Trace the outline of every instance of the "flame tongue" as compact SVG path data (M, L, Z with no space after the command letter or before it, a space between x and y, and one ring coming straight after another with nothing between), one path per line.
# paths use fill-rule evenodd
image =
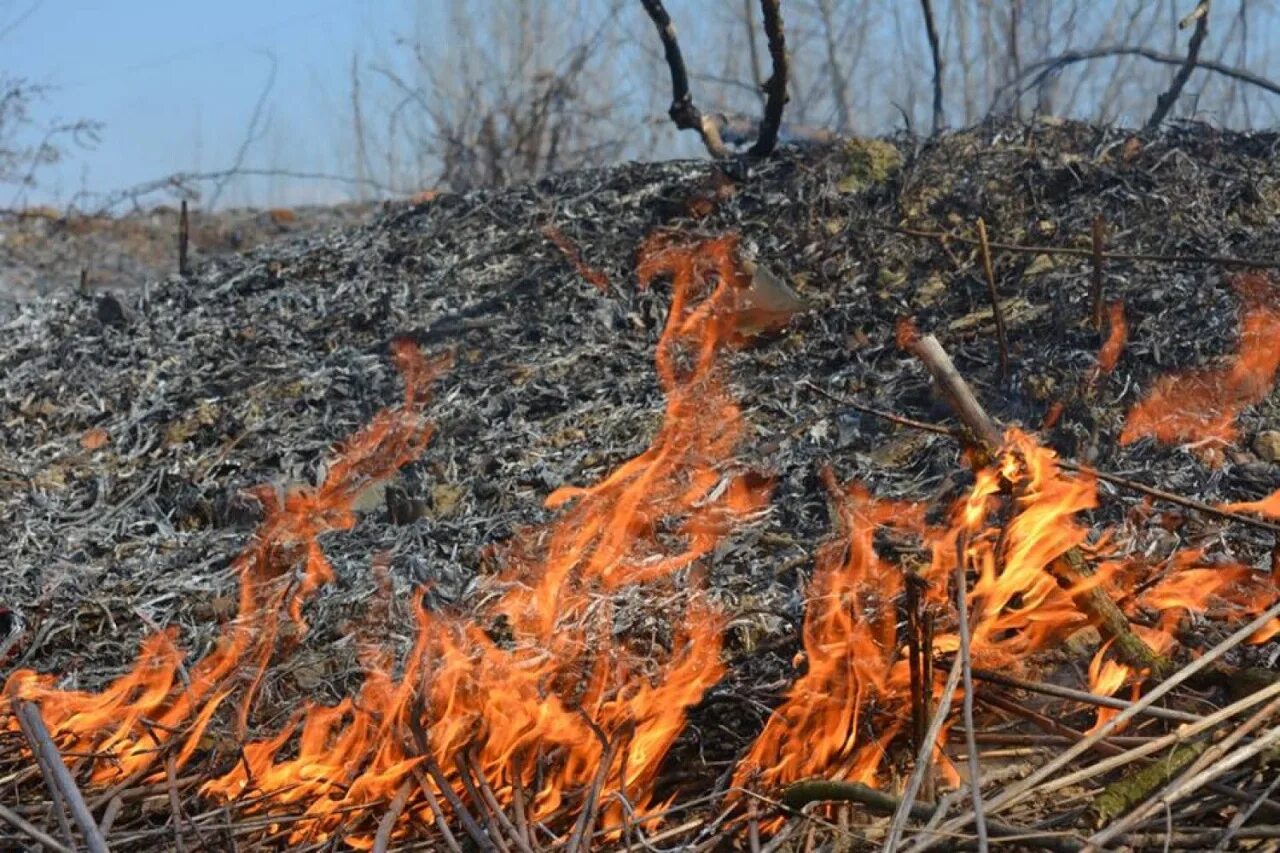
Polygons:
M1232 284L1241 302L1241 330L1237 354L1223 367L1194 370L1160 378L1145 399L1130 412L1120 440L1124 445L1148 435L1163 443L1194 442L1211 446L1231 443L1237 436L1235 421L1244 409L1264 399L1274 384L1277 371L1280 367L1280 298L1275 285L1262 274L1247 273L1234 277ZM1219 456L1211 453L1210 459L1217 461Z

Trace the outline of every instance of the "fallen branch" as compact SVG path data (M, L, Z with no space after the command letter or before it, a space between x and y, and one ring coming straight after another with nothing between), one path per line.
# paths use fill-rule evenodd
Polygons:
M1143 129L1150 131L1156 129L1165 118L1174 105L1191 74L1196 68L1200 50L1207 33L1208 16L1210 7L1210 0L1200 0L1194 12L1178 25L1183 29L1193 17L1195 21L1195 29L1189 43L1187 57L1174 76L1169 89L1158 97L1156 107Z

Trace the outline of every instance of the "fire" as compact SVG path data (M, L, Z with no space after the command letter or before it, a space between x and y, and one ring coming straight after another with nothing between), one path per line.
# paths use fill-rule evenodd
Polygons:
M687 725L687 713L727 671L721 653L726 617L703 595L699 568L724 537L766 513L773 483L733 462L745 424L724 372L724 353L787 321L786 313L762 311L750 266L739 261L736 238L693 240L660 233L642 244L636 271L642 288L669 276L672 305L654 357L666 411L649 447L593 485L562 488L545 499L557 517L496 549L501 570L485 578L466 612L430 610L421 591L412 601L413 641L408 649L388 646L382 631L357 632L364 682L336 705L307 704L278 727L259 706L260 687L270 668L286 659L307 629L304 612L310 597L334 577L321 540L355 525L357 498L423 452L433 432L425 416L429 386L448 364L399 341L391 349L406 386L403 403L383 411L340 447L319 487L258 491L266 516L236 563L240 585L237 617L224 626L213 651L187 668L173 631L145 639L134 667L99 693L60 690L50 676L19 670L6 682L6 698L36 701L57 744L98 785L163 776L165 762L178 769L202 761L204 796L262 816L273 837L294 846L336 839L355 848L372 848L379 820L400 840L441 817L466 825L470 806L514 806L558 833L580 816L581 826L612 831L662 805L661 770ZM824 469L834 531L817 552L803 629L804 669L734 772L735 784L771 790L813 774L883 785L893 744L911 729L912 677L899 611L909 582L934 616L933 656L956 655L961 645L952 583L963 570L974 666L1017 672L1088 622L1076 602L1084 589L1101 584L1140 622L1133 628L1160 653L1172 648L1182 615L1202 611L1232 621L1257 611L1275 596L1274 581L1243 565L1222 566L1191 550L1155 566L1121 553L1119 530L1091 538L1083 515L1098 503L1094 480L1062 471L1053 452L1013 429L1000 452L937 524L926 519L926 504L882 499ZM1213 377L1226 390L1212 398L1202 375L1164 380L1143 407L1192 388L1199 422L1236 412L1269 386L1280 360L1260 326L1280 319L1246 280L1245 330L1237 364ZM1090 668L1091 690L1113 694L1139 678L1101 649ZM1116 304L1098 368L1113 368L1125 339L1123 310ZM1066 589L1058 567L1072 549L1080 549L1098 570ZM383 605L393 610L384 559L374 560ZM926 672L923 684L935 707L945 680ZM1277 514L1274 497L1235 509ZM903 557L891 561L877 549L890 540ZM909 341L915 327L903 322L898 338Z
M1099 351L1097 363L1097 370L1099 374L1110 374L1115 368L1127 341L1128 329L1123 302L1115 301L1108 304L1107 308L1108 326L1108 335Z
M1270 392L1280 365L1280 302L1275 285L1262 274L1246 273L1235 277L1231 283L1241 302L1241 331L1238 350L1226 366L1193 370L1160 378L1146 398L1131 410L1120 438L1122 444L1131 443L1144 436L1151 436L1162 443L1191 442L1212 445L1230 444L1237 436L1235 421L1244 409L1264 399ZM1211 461L1217 461L1217 456L1210 454Z
M1154 627L1132 626L1158 654L1171 649L1183 614L1210 610L1225 620L1241 619L1268 606L1277 593L1271 580L1246 566L1209 566L1200 551L1181 554L1161 568L1116 556L1115 536L1108 532L1091 544L1080 514L1096 506L1096 483L1090 478L1065 474L1057 465L1055 455L1018 430L1010 430L998 461L979 471L970 493L953 506L946 526L926 525L921 505L878 500L857 484L838 487L829 471L823 475L833 502L834 532L817 556L803 632L805 671L796 681L736 771L735 783L772 789L813 775L883 785L890 740L910 728L911 690L908 654L898 628L897 602L907 575L915 573L928 587L923 599L935 614L934 655L954 654L960 646L950 585L958 560L969 579L970 650L974 666L1016 673L1035 666L1035 657L1088 623L1073 598L1090 585L1101 584L1124 603L1129 615L1158 614ZM1090 688L1108 696L1135 680L1136 672L1109 657L1104 645L1090 666ZM1097 564L1097 572L1064 589L1052 568L1073 547L1083 548ZM917 543L931 558L897 565L881 559L874 547L876 533ZM933 673L926 682L936 708L943 680ZM1126 600L1124 590L1143 590Z
M546 501L562 515L545 529L524 531L505 551L505 567L476 613L435 613L415 600L416 639L404 656L366 638L361 652L366 678L358 693L333 706L308 705L280 730L256 737L255 697L268 667L284 658L306 627L302 611L309 596L334 578L320 537L355 525L353 505L363 491L421 454L432 432L423 417L427 387L445 363L426 361L410 344L397 344L393 353L406 381L405 402L386 411L339 449L322 486L280 494L259 490L267 517L239 560L240 606L213 653L195 664L185 685L177 676L184 657L169 632L147 639L135 667L99 694L57 690L51 678L23 670L9 678L7 695L37 701L59 746L68 753L94 754L92 781L105 784L132 774L155 774L163 756L177 753L177 768L207 752L204 734L223 708L233 716L239 756L201 787L205 796L233 802L251 795L243 809L293 817L288 843L324 840L350 815L398 797L404 805L395 830L403 835L411 822L432 824L432 804L481 787L503 805L519 795L532 817L552 819L563 807L595 802L606 827L626 820L621 798L638 814L651 806L660 765L684 728L685 714L725 672L720 656L724 617L698 595L696 565L728 532L765 510L771 483L729 462L743 425L718 364L722 352L748 339L739 322L751 305L750 278L738 265L734 238L686 243L660 236L643 246L639 271L642 287L664 274L674 279L670 317L657 347L657 372L668 402L663 423L650 448L591 487L560 489ZM617 634L614 617L619 597L642 585L670 634L665 641ZM372 846L372 832L352 828L343 841L357 847ZM482 625L503 625L501 641Z
M200 747L202 736L222 703L237 694L236 731L243 736L261 680L274 655L305 627L301 617L302 604L313 591L333 577L318 538L329 531L350 529L355 520L352 505L360 493L421 453L432 433L423 416L431 381L444 367L444 360L428 361L408 342L393 344L393 356L406 381L405 399L402 405L384 411L347 442L319 488L297 488L282 496L264 488L256 492L267 512L252 542L235 562L240 584L238 616L223 629L213 652L192 667L185 682L178 676L184 657L169 632L145 640L136 666L100 693L59 690L51 677L22 669L7 679L5 696L38 702L53 735L65 752L97 754L91 778L101 784L153 770L162 748L175 748L177 769L183 767Z

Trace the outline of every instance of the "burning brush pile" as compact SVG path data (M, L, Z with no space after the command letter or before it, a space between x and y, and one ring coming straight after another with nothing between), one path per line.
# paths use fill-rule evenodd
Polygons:
M154 288L119 312L75 300L27 307L0 339L0 510L4 514L0 837L6 847L118 849L393 849L534 851L604 849L1268 849L1280 835L1280 406L1273 391L1280 366L1280 140L1184 127L1142 138L1079 125L989 126L927 144L854 141L758 163L637 165L390 209L373 225L273 246Z

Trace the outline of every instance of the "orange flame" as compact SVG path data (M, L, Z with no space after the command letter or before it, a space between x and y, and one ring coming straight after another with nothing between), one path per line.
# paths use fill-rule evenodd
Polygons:
M1141 564L1104 561L1075 588L1063 589L1051 567L1075 546L1103 558L1110 545L1086 545L1086 530L1077 516L1096 504L1096 482L1063 473L1051 452L1014 429L995 465L979 471L970 493L953 507L949 524L940 528L926 526L919 506L876 500L857 484L838 489L829 471L823 475L833 496L834 534L818 553L803 633L807 671L796 681L736 771L735 783L773 788L813 775L877 784L891 739L906 727L911 708L909 662L897 630L896 599L907 568L882 561L872 545L876 534L918 538L933 558L917 572L928 585L927 602L941 618L936 624L935 655L955 652L960 644L948 586L959 560L969 576L970 652L975 666L1016 672L1033 665L1035 653L1050 648L1088 621L1073 599L1089 585L1139 587ZM1155 628L1133 627L1159 654L1171 648L1181 613L1213 608L1228 620L1259 612L1276 598L1274 585L1245 566L1207 568L1198 552L1175 558L1160 579L1127 604L1129 611L1153 610L1161 616ZM1129 668L1105 658L1105 647L1091 665L1091 688L1102 694L1115 693L1133 676ZM928 677L936 705L941 678Z
M318 540L326 532L350 529L356 519L351 506L360 493L421 453L432 433L423 416L429 383L445 367L445 360L426 361L412 344L396 341L391 352L407 383L404 404L383 411L345 444L319 488L297 488L282 497L268 488L256 491L267 512L252 542L234 563L240 581L239 614L223 631L213 651L191 668L184 685L177 677L184 657L169 632L145 640L136 666L100 693L58 690L52 677L25 670L15 671L6 682L5 696L38 702L56 740L65 751L97 754L91 779L99 784L152 770L162 746L179 743L175 766L182 768L200 746L201 738L221 703L232 693L239 693L237 732L243 736L259 684L279 644L285 645L305 631L300 608L310 593L333 577Z
M1097 365L1098 372L1103 375L1111 373L1115 368L1122 353L1127 340L1128 329L1123 302L1115 301L1108 304L1107 308L1108 324L1108 336L1099 351Z
M1242 410L1265 398L1274 384L1277 370L1280 366L1280 304L1274 283L1261 274L1247 273L1235 277L1231 283L1241 301L1241 334L1237 353L1226 366L1193 370L1160 378L1146 398L1131 410L1120 438L1122 444L1131 443L1144 436L1151 436L1162 443L1197 442L1213 445L1230 444L1237 436L1235 421ZM1211 454L1211 462L1218 458Z

